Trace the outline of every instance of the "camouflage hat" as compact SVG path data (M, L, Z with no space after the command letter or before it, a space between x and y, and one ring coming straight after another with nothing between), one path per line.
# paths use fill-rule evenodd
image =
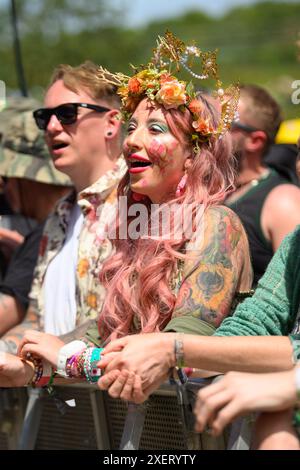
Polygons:
M32 115L32 111L20 112L9 121L2 139L0 150L0 176L11 177L24 178L43 183L64 186L73 186L68 176L56 170L53 164L48 150L44 140L43 132L39 131L35 123Z
M10 97L6 100L4 109L0 113L0 141L2 136L5 132L6 128L9 124L12 118L16 116L22 112L36 109L40 107L40 103L36 99L32 98L24 97Z

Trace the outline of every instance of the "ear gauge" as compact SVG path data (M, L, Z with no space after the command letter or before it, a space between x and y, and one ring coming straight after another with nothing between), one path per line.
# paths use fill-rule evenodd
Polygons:
M110 131L109 130L106 134L107 137L111 137L112 136L112 132Z

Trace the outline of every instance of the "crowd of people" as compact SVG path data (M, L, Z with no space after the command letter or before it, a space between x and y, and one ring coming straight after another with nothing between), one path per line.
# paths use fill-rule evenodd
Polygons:
M256 85L230 86L225 90L219 77L215 54L204 52L194 45L189 47L169 32L159 39L153 56L147 65L136 68L132 76L111 72L88 61L78 66L60 65L55 69L45 94L43 108L31 102L8 119L9 106L0 115L7 122L1 136L0 172L5 199L10 211L33 224L25 235L14 230L0 229L1 251L7 265L0 284L0 387L43 386L61 379L94 383L114 397L141 403L178 369L193 377L226 376L199 392L195 409L196 431L203 432L207 426L216 436L237 416L254 411L261 412L256 422L252 447L260 449L300 449L297 431L298 415L294 412L300 392L300 335L300 253L298 248L300 235L300 191L296 169L296 144L276 148L275 139L282 122L281 108L266 90ZM180 67L192 74L194 84L178 79L177 74ZM214 83L213 93L201 91L207 78ZM289 163L291 146L294 152L293 163Z

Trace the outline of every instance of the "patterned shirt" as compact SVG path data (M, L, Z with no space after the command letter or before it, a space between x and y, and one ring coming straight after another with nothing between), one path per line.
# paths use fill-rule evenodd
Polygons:
M126 165L124 160L121 156L114 169L108 172L92 185L78 194L74 192L59 202L54 213L47 220L40 245L39 254L30 296L31 306L36 312L39 318L39 328L44 330L44 281L47 268L52 259L59 253L65 241L68 224L72 208L77 200L84 216L84 220L79 239L78 257L76 277L76 302L77 306L76 325L82 324L85 320L96 318L101 308L104 296L104 289L99 280L99 275L103 262L112 252L112 244L107 238L102 236L99 228L105 225L107 215L115 204L117 199L117 186L126 169ZM57 312L58 315L64 312Z

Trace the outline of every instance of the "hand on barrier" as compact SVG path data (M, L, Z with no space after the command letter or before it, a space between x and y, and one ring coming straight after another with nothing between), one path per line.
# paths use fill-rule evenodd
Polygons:
M64 346L64 342L56 336L48 334L34 330L26 330L18 349L18 354L21 358L25 359L28 353L38 356L50 363L53 367L57 367L58 355L59 351L62 346Z
M219 381L199 391L194 412L196 417L195 431L202 432L208 425L213 435L220 435L224 428L228 424L237 417L255 411L266 411L270 412L284 410L294 405L296 398L295 370L291 370L278 373L274 373L258 374L231 372L227 374Z

